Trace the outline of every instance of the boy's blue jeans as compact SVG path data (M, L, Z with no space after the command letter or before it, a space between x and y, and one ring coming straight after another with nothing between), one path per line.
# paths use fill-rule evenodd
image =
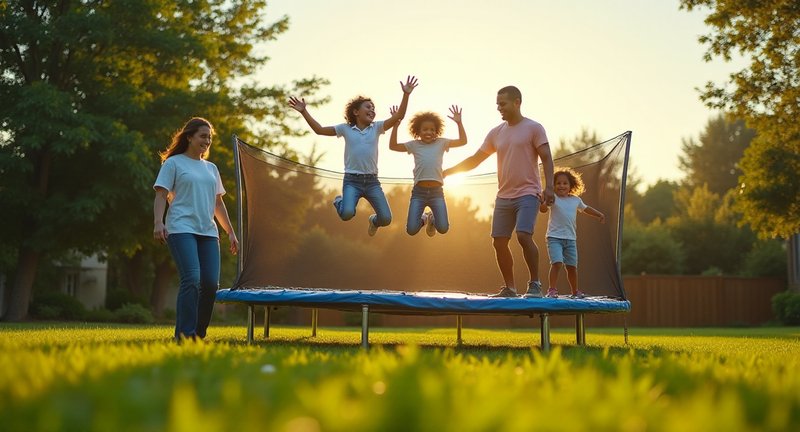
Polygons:
M342 200L337 207L337 211L341 219L345 221L349 220L354 217L356 210L356 206L360 198L366 198L375 211L376 215L374 222L377 227L387 226L392 222L392 216L390 208L379 181L377 175L369 174L354 174L346 173L343 182L343 187Z
M196 337L204 338L211 319L215 300L215 295L219 285L220 269L220 244L218 238L187 233L168 234L167 243L176 265L180 278L180 282L176 305L176 324L175 335L176 339L184 337Z
M449 229L449 223L447 209L442 187L438 187L428 188L415 185L412 190L412 195L410 201L407 224L407 232L410 236L418 233L422 226L422 215L426 206L430 208L434 218L434 225L440 234L446 233Z

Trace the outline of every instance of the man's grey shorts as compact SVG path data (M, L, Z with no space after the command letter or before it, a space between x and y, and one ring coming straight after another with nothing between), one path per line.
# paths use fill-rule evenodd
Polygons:
M492 222L492 237L506 237L510 238L514 231L532 234L539 211L540 202L538 197L533 195L525 195L520 197L508 199L504 198L496 198Z

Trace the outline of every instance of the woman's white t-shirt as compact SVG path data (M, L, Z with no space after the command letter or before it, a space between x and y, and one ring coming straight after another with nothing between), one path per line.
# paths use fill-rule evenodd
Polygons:
M166 219L166 229L169 234L178 233L190 233L207 236L218 237L218 229L214 219L214 213L217 195L226 194L216 165L203 159L197 160L182 154L177 154L166 159L160 169L153 188L161 187L167 190L169 206Z

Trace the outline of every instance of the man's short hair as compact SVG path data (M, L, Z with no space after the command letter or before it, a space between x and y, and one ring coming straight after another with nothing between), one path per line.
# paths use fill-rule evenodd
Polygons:
M504 94L508 95L511 99L518 99L521 101L522 97L521 92L516 86L507 86L500 89L497 94Z

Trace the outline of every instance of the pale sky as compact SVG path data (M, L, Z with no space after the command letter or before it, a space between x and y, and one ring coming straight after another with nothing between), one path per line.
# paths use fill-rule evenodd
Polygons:
M523 92L522 114L543 124L554 152L561 140L576 136L586 127L604 140L632 130L631 164L646 185L661 179L675 180L684 176L677 168L683 138L697 138L714 112L703 105L696 90L710 80L721 84L736 67L719 61L705 63L702 58L705 49L696 39L711 30L703 23L705 11L679 11L677 0L569 0L551 1L529 0L405 0L397 3L372 0L271 0L268 6L268 18L290 17L289 30L264 47L271 60L255 78L265 84L281 84L316 75L331 80L322 93L332 98L329 104L309 110L324 127L344 122L342 109L353 96L363 94L375 101L378 119L389 118L389 107L401 101L400 81L415 74L420 84L411 95L408 112L399 132L400 142L408 140L407 121L416 111L431 110L439 113L446 121L445 137L457 137L456 125L446 117L450 104L461 105L469 144L445 154L445 168L476 152L489 130L501 122L494 103L498 88L514 84ZM339 171L343 169L343 139L313 135L290 141L292 147L305 154L314 143L327 154L319 166ZM388 150L389 131L380 140L379 174L384 177L411 177L413 157ZM493 157L474 170L473 174L496 171Z

